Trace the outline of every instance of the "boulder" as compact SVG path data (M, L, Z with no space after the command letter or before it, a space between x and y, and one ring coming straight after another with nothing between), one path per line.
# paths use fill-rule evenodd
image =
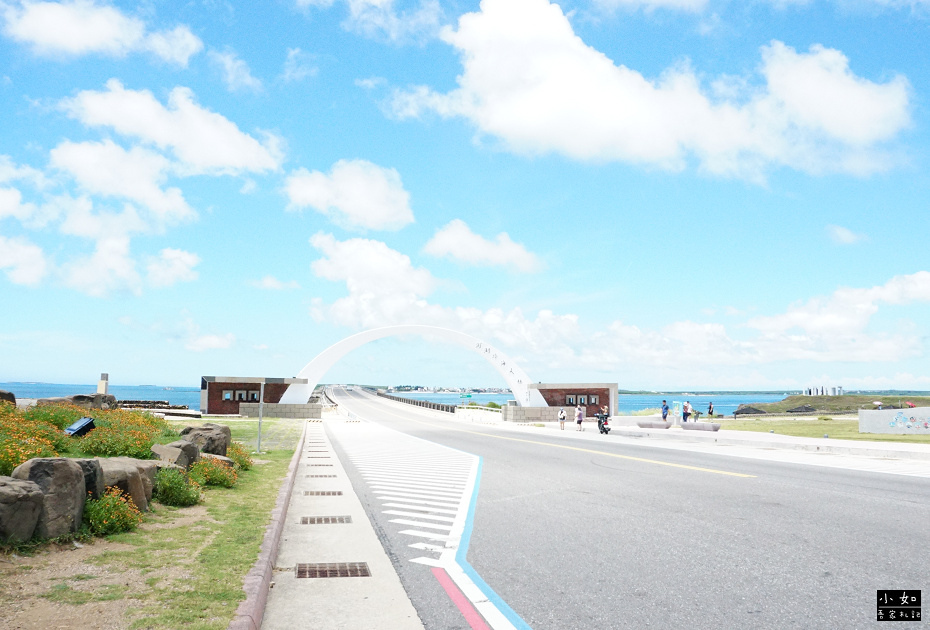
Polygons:
M43 506L36 527L36 534L43 539L55 538L70 533L77 532L81 525L86 497L84 474L81 466L71 459L65 458L34 458L25 462L13 470L12 477L33 482L39 486L43 494Z
M12 403L15 407L16 403L16 398L14 394L8 391L0 390L0 401L6 401Z
M180 432L181 436L197 445L202 453L210 453L225 456L229 445L231 441L231 431L228 426L211 423L206 423L199 427L187 427Z
M231 468L235 468L235 462L231 459L227 457L213 454L209 453L203 453L202 457L205 459L210 459L221 462Z
M158 462L154 460L143 460L126 457L116 457L110 459L115 459L124 462L128 465L135 466L141 475L145 496L147 501L151 501L153 491L155 483L155 479L158 469Z
M118 407L116 398L112 395L95 393L86 395L76 395L65 397L43 398L37 400L36 405L39 406L61 404L71 404L88 409L114 409Z
M200 459L201 453L200 448L192 442L187 440L179 440L166 445L167 447L181 450L182 453L174 463L187 469L194 463ZM153 446L153 452L157 452L155 450L155 446Z
M100 458L98 460L103 471L104 483L106 487L115 486L132 498L133 502L140 511L148 511L148 501L146 493L146 485L138 467L132 463L124 461L131 458Z
M34 482L4 476L0 476L0 543L19 542L25 542L33 537L42 509L44 496L40 487Z
M97 500L104 494L105 488L103 472L98 459L75 459L73 460L82 468L85 484L85 493L89 494L91 498Z

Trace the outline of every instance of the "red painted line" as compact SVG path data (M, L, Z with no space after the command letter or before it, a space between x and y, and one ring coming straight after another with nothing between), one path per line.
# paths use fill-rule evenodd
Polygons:
M484 620L472 604L457 587L444 569L439 567L434 567L430 569L436 578L465 618L469 625L474 630L491 630Z

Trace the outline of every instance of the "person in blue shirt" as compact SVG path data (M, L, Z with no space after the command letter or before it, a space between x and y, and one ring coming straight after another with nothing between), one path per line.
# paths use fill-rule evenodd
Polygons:
M662 415L662 419L663 421L667 421L667 417L669 412L669 408L665 399L662 402L662 409L661 407Z

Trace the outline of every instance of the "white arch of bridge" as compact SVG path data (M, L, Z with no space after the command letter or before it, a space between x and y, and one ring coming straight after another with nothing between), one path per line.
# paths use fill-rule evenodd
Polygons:
M473 350L486 359L506 381L520 406L548 406L538 390L528 388L531 381L524 371L500 350L472 336L453 330L439 327L423 325L398 325L367 330L348 337L334 344L320 353L297 374L297 378L307 379L307 384L291 384L281 398L280 403L289 404L305 404L326 372L349 352L372 341L388 337L414 334L430 338L435 338Z

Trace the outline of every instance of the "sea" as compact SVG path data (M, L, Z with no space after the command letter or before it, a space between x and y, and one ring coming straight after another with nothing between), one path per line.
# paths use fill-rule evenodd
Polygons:
M618 394L618 414L629 414L646 409L659 409L664 398L672 408L675 402L689 401L695 410L706 414L708 403L713 402L715 414L732 415L739 405L781 401L788 393L735 393L731 392L719 394L679 392L650 394ZM196 387L145 385L128 386L111 384L108 391L119 400L142 400L165 401L173 405L184 405L193 410L200 410L200 388ZM65 384L9 382L0 384L0 389L12 392L19 398L42 398L96 393L96 384ZM446 404L467 404L471 402L483 405L490 401L505 406L514 397L509 393L485 393L475 392L468 395L446 392L399 392L394 395Z

